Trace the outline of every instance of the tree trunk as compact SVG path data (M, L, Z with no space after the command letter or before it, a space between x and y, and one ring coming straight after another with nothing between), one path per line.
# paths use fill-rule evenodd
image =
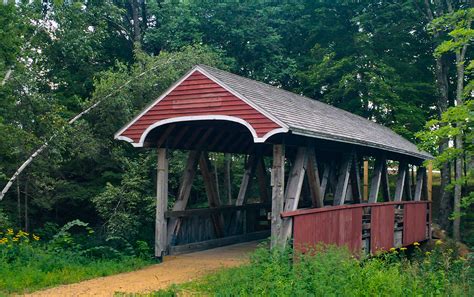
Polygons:
M213 163L214 163L214 172L216 187L217 196L220 201L220 193L219 189L220 189L219 183L218 170L218 163L217 154L215 154L215 159Z
M129 4L131 8L133 25L133 38L134 42L139 44L141 40L140 15L139 12L140 6L137 1L138 0L129 0Z
M437 105L439 116L446 111L449 105L449 93L448 72L449 66L446 56L436 57L435 64L435 73L437 93ZM446 162L441 165L440 199L439 204L440 209L438 218L438 222L443 229L449 229L450 223L449 217L452 210L451 193L445 189L450 183L450 164ZM425 0L424 3L426 18L428 22L432 22L435 17L435 12L438 17L444 14L445 4L441 1L434 1L432 4L430 0ZM443 139L440 144L438 150L441 153L448 148L448 139ZM437 40L439 37L439 33L435 32L433 36L433 48L437 47ZM450 8L451 4L447 1L446 5Z
M452 206L451 193L445 189L450 184L451 170L449 162L445 162L441 165L440 172L441 170L440 195L440 199L439 203L440 207L438 222L442 228L446 230L450 229L450 222L449 217L452 211ZM438 93L438 98L437 103L439 116L441 119L441 114L445 112L448 108L449 99L448 90L448 65L445 55L440 57L436 58L436 82ZM440 154L441 153L448 148L448 139L443 139L438 149Z
M20 186L20 182L18 178L16 182L17 186L17 205L18 217L17 222L18 220L18 228L20 229L22 228L21 211L21 199Z
M459 215L460 211L460 205L462 193L462 183L460 182L463 176L463 156L459 155L456 159L455 174L454 199L454 208L455 218L453 222L453 238L458 241L460 240L460 219ZM456 53L456 73L457 77L456 94L456 105L459 106L463 105L464 77L464 59L467 46L466 45ZM456 148L459 152L463 152L463 135L461 134L456 136L455 143Z
M28 204L28 177L25 178L24 191L24 228L26 232L29 232L29 216L28 211L29 213Z

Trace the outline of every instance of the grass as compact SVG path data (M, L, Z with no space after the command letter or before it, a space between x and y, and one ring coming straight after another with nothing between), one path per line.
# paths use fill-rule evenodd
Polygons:
M405 256L405 251L394 251L381 256L359 260L353 257L345 249L330 248L324 251L315 252L310 255L295 255L289 250L281 252L276 251L272 252L265 249L259 249L254 253L250 264L235 268L226 269L193 282L173 286L165 290L161 290L144 296L209 295L209 296L474 296L473 283L473 272L470 260L459 257L453 249L438 246L433 251L426 253L417 247L410 258Z
M86 256L79 253L70 251L49 249L43 245L24 244L12 245L9 247L5 244L0 249L0 296L15 293L25 293L62 284L68 284L77 282L88 279L129 271L135 270L150 264L152 260L145 260L137 257L125 256L118 257L111 259L97 259Z

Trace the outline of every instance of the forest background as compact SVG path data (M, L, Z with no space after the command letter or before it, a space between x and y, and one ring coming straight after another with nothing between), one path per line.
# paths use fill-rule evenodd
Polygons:
M474 246L472 201L473 139L472 69L473 13L471 1L438 0L378 1L147 1L141 0L71 1L30 1L0 5L0 186L5 185L21 163L46 141L49 145L18 177L0 203L0 228L13 227L38 234L43 238L52 238L64 224L78 219L92 227L98 240L119 236L128 242L153 242L155 198L156 152L152 149L135 149L127 143L113 139L114 133L140 110L194 65L199 63L211 65L328 103L387 126L436 156L435 169L441 170L434 192L436 222L457 238ZM170 194L175 197L184 163L182 152L174 152L177 156L170 165ZM202 207L206 202L202 179L193 184L191 204ZM237 194L244 159L236 157L232 174L232 192ZM71 125L66 124L75 115L100 100L100 105ZM216 171L223 172L224 160L214 155Z

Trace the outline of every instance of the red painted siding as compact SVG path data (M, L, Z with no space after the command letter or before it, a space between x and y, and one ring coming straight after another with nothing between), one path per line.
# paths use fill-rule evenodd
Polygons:
M409 245L416 241L422 241L428 239L426 232L426 224L431 222L431 218L426 216L431 212L430 201L404 201L400 202L392 202L359 204L298 210L281 213L283 218L293 217L293 234L294 246L296 249L304 251L306 247L322 242L327 244L346 245L353 251L358 252L362 244L362 214L370 209L371 216L370 231L370 251L373 253L380 250L386 250L394 246L395 222L395 206L404 205L404 213L403 245Z
M395 216L394 205L381 205L379 206L373 206L371 209L371 227L370 234L371 236L370 241L371 253L374 254L378 251L384 250L385 251L393 247L394 245L394 228Z
M294 217L294 244L295 248L303 251L306 247L320 243L333 244L340 246L345 245L353 252L357 252L361 249L362 237L362 208L352 208L350 209L342 209L335 211L330 211L297 216Z
M159 121L176 117L191 116L214 115L223 115L236 117L246 121L255 129L258 137L261 137L280 126L259 112L249 105L226 90L199 72L197 70L180 84L165 97L143 115L133 124L124 131L120 136L125 136L131 139L135 142L139 142L141 136L146 129L151 125Z
M403 244L406 245L412 244L413 242L422 241L426 239L426 233L427 213L425 204L406 204L404 207L404 216L403 239Z

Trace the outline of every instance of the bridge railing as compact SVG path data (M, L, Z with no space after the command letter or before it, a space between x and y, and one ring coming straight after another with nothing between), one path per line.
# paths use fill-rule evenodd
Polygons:
M178 230L174 234L170 236L169 245L169 254L176 254L199 250L252 240L267 238L270 234L270 225L266 214L271 210L271 205L266 203L252 203L240 206L228 205L210 208L187 209L182 211L166 211L165 216L169 225L171 220L178 220Z
M340 245L346 245L352 251L356 253L361 251L374 254L379 251L387 250L393 247L401 247L429 239L431 235L431 201L402 201L398 202L370 203L327 207L313 209L304 209L282 213L282 217L292 218L293 222L293 242L294 248L303 251L308 247L319 243Z

